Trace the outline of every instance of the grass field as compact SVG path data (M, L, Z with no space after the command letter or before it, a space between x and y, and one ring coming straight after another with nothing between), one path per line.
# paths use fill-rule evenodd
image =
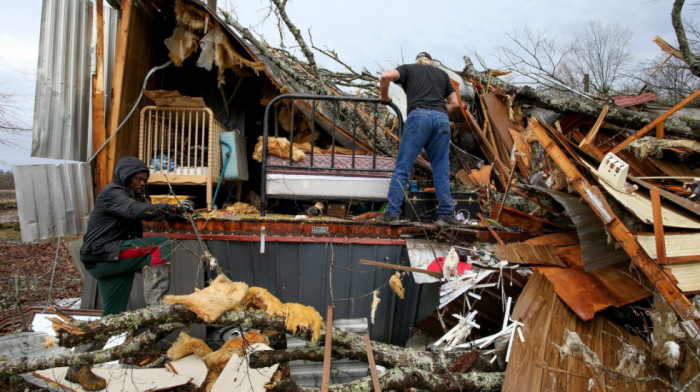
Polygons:
M0 189L0 201L5 200L14 200L16 199L15 195L15 191L12 189Z

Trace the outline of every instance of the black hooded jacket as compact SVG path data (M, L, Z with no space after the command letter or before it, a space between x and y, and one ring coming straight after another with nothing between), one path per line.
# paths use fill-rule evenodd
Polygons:
M155 220L173 212L174 206L166 204L151 204L145 201L138 201L129 189L130 178L135 174L141 172L150 173L147 165L139 159L134 157L124 157L116 164L113 175L113 181L102 189L97 198L89 219L87 229L80 252L81 259L87 269L93 268L98 261L118 261L123 241L128 239L141 238L143 234L143 227L142 220Z

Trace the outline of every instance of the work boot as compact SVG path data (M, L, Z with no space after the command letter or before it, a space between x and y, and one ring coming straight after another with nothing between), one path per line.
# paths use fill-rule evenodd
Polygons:
M458 227L462 226L462 222L455 218L456 217L448 216L444 216L442 217L438 217L438 218L435 223L439 226L442 227Z
M407 220L403 219L400 215L388 214L384 214L376 217L375 220L379 222L382 222L387 223L391 225L399 225L407 222Z
M165 263L157 265L144 267L142 272L143 278L145 299L147 306L154 306L162 303L164 297L168 291L170 282L170 265Z
M65 377L65 379L71 382L80 384L85 390L94 391L100 390L106 388L106 380L92 372L90 366L83 366L81 367L69 367Z

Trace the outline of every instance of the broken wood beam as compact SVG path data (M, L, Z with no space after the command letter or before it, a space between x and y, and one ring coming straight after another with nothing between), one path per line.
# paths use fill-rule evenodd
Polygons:
M661 122L659 122L656 126L656 138L658 139L662 139L664 136L664 128L665 122L663 121Z
M424 273L439 279L443 278L443 274L439 272L425 270L423 269L405 266L375 261L363 259L360 259L359 263L367 265L398 270L410 272Z
M666 256L664 232L662 217L661 204L659 192L658 188L654 187L650 192L653 217L653 222L656 246L657 257L657 261L660 265L666 263Z
M603 122L603 121L609 110L609 106L605 105L593 126L589 132L579 145L579 147L585 151L589 149L599 130Z
M681 52L668 43L657 35L653 40L663 51L676 58L684 62L686 62Z
M368 334L364 334L363 338L365 345L365 349L367 353L367 357L369 366L370 374L372 380L373 386L375 392L381 392L381 387L380 385L377 371L371 344L370 338Z
M491 226L487 220L481 213L477 213L477 215L481 221L486 227L493 237L497 240L500 245L504 245L504 243L495 231Z
M598 188L590 184L572 163L564 152L548 134L546 130L535 118L531 118L529 122L530 128L539 142L571 182L574 187L602 221L608 231L619 243L635 264L645 275L682 320L685 332L693 339L700 339L700 313L688 299L671 280L657 263L653 261L640 245L634 236L612 210L607 201Z
M609 151L611 153L616 154L627 145L643 136L652 129L656 128L656 125L662 122L674 113L682 108L695 99L700 95L700 88L693 93L661 115L619 144Z
M332 334L326 334L325 341L324 353L323 362L323 368L321 390L323 392L328 392L330 383L331 364L332 344ZM333 317L333 306L327 306L327 313L326 328L332 331Z

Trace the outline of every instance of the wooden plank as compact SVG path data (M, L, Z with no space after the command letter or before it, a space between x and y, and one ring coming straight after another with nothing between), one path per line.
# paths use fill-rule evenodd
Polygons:
M552 319L557 321L551 323L548 332L548 342L543 359L543 376L540 391L568 391L567 387L569 383L569 378L566 374L553 370L552 367L567 369L569 358L561 356L558 348L555 343L560 345L564 340L564 335L565 331L574 320L577 320L576 316L566 305L562 300L556 299L552 312Z
M585 137L578 146L585 151L589 149L593 142L603 122L603 121L609 110L609 106L605 105L593 126Z
M110 136L114 133L119 124L121 117L119 114L121 110L123 91L123 86L126 64L128 35L131 20L132 0L123 0L121 4L121 10L119 18L112 76L112 93L109 120L109 125L107 131ZM97 188L101 189L111 181L110 177L115 163L115 158L116 140L113 139L108 145L107 150L105 166L97 183Z
M97 26L95 51L96 61L96 71L92 78L93 82L92 99L92 124L93 154L102 147L106 140L105 104L104 89L104 35L103 0L96 0L96 26ZM104 172L107 168L107 155L105 150L102 150L96 158L93 177L100 185L106 185L103 182ZM101 190L102 186L98 186L98 188L94 190L96 195Z
M482 223L483 224L484 224L493 237L497 240L499 244L503 245L504 243L495 231L491 226L489 222L486 219L481 213L477 213L477 215Z
M655 119L650 123L632 135L609 151L614 154L616 154L623 148L633 141L638 139L645 135L646 133L655 128L658 123L662 122L671 115L691 102L700 96L700 89L698 89L689 96Z
M506 187L504 191L503 197L502 199L504 202L499 205L496 215L495 220L500 222L500 218L503 210L503 208L505 205L505 199L506 201L512 184L513 176L517 167L513 166L510 172L506 183Z
M510 133L509 129L517 127L510 120L507 107L499 98L495 93L486 93L481 95L486 108L489 119L495 134L503 148L503 149L507 155L513 149L514 142Z
M555 230L562 230L571 231L573 229L548 220L543 218L528 214L524 212L508 207L503 207L503 213L499 222L502 225L508 227L519 227L532 232L537 233L546 229ZM496 208L501 208L501 203L493 202L494 209L491 218L495 219Z
M632 260L642 271L652 283L667 302L682 319L689 335L695 337L700 336L700 314L695 307L661 269L646 253L623 223L614 213L604 197L597 188L591 186L551 138L547 134L547 132L533 117L530 121L530 128L535 136L551 157L562 170L575 188L605 225L608 230L619 243Z
M423 269L405 266L393 264L386 263L364 259L360 259L359 262L361 264L367 265L398 270L412 272L416 272L426 274L440 279L444 276L441 272L430 271Z
M364 334L363 337L365 348L367 355L370 373L373 385L374 391L377 392L381 392L381 387L379 382L378 375L374 358L373 351L372 351L370 338L368 334Z
M650 191L653 215L655 239L657 262L664 264L666 261L666 257L663 222L662 220L661 203L659 193L659 189L655 187Z
M502 390L507 392L534 391L541 390L543 375L543 370L535 365L542 363L547 349L550 344L547 334L541 332L551 329L553 318L552 310L557 299L551 285L543 275L535 272L530 278L516 304L511 318L524 324L522 330L525 342L522 342L515 336L510 357L511 359L507 367Z
M330 383L331 364L332 344L332 333L326 333L325 339L323 369L322 378L321 391L328 392ZM327 306L327 312L326 331L332 331L333 319L333 306Z
M498 173L497 179L501 184L503 188L505 188L506 174L505 166L499 157L497 152L488 139L476 120L469 111L467 111L462 107L461 109L463 114L476 132L481 141L480 145L485 148L485 154L489 161L494 164L494 168Z

